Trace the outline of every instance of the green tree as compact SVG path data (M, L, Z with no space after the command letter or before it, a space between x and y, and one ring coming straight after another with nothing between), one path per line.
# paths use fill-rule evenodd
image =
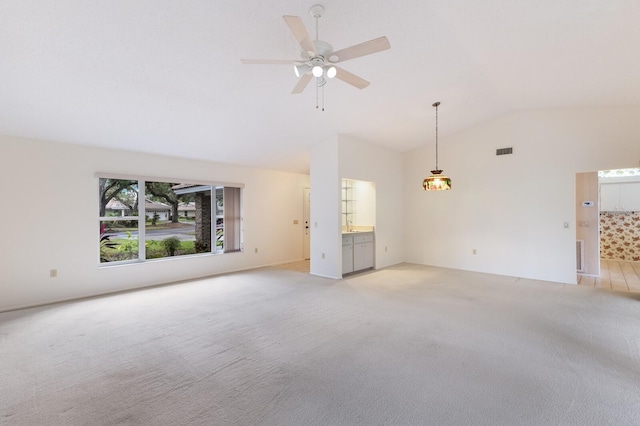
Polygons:
M156 201L163 201L172 206L172 223L178 223L178 209L180 201L180 197L171 189L177 183L159 182L146 182L146 192L150 197Z
M127 205L129 204L124 201L128 198L133 198L134 193L137 194L137 181L100 178L99 181L99 216L105 216L106 206L113 198L117 199ZM137 195L136 198L136 204L137 202Z
M114 198L119 201L124 205L129 208L132 216L138 216L138 195L137 191L133 191L128 189L124 189L115 196Z

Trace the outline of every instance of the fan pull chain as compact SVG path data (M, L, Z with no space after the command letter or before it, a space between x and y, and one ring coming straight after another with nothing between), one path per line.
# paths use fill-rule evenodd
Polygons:
M316 109L320 108L319 107L319 101L318 103L319 95L319 88L316 82Z
M323 84L322 89L322 109L323 113L325 109L324 107L325 93L324 87L325 87Z

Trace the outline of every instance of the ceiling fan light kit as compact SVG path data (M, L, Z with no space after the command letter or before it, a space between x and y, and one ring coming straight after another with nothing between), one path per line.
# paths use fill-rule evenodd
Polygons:
M305 74L307 74L310 70L311 72L311 68L309 65L303 64L301 65L294 65L294 72L296 76L296 77L300 77Z
M336 78L359 89L367 87L370 83L362 78L334 65L338 63L379 52L390 48L390 43L386 37L381 37L356 45L345 48L334 52L332 45L318 38L318 19L323 16L324 9L322 5L316 4L310 8L309 13L316 21L316 27L315 40L312 40L300 17L284 15L283 19L302 50L300 60L241 59L243 64L290 64L294 66L294 73L299 79L291 94L301 94L310 82L312 78L316 78L316 88L324 87L326 83L325 77L331 79ZM318 99L318 92L315 97Z
M315 78L323 76L324 72L323 67L319 66L320 65L315 65L312 69L312 73Z

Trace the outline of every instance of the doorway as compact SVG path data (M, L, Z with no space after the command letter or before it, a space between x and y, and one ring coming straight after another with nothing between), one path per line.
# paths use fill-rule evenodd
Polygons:
M576 253L578 277L578 284L623 291L640 291L640 169L618 169L576 174Z
M310 188L304 188L303 201L303 226L304 224L303 233L303 260L310 260L310 203Z

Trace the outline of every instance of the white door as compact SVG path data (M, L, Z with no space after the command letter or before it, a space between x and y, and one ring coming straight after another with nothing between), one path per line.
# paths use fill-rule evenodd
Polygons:
M304 188L303 204L303 226L304 224L303 233L304 231L303 239L303 256L305 260L310 259L310 188Z

